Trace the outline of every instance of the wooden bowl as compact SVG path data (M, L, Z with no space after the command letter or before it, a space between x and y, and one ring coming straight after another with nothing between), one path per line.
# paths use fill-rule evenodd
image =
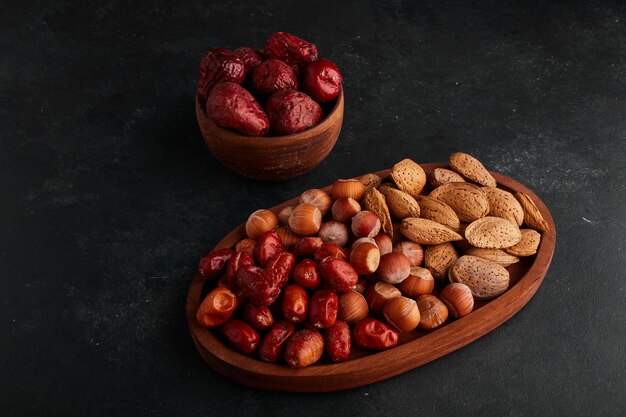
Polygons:
M337 391L365 385L386 379L420 366L452 352L472 342L495 329L517 313L534 295L544 279L553 255L556 238L555 224L545 204L527 187L503 175L492 173L501 188L514 192L523 192L531 196L549 226L549 231L543 233L537 255L524 258L507 268L510 274L510 285L507 291L498 297L488 301L476 301L474 311L463 318L446 322L442 327L430 332L415 330L401 335L398 346L382 352L365 351L353 346L350 358L342 363L319 362L306 368L292 369L285 364L271 364L254 357L245 356L225 345L218 331L206 329L197 324L196 313L205 293L214 283L206 284L198 274L194 279L188 293L186 308L188 323L194 342L202 358L216 371L237 382L260 389L296 392L322 392ZM219 242L215 249L234 246L236 242L245 237L245 225L240 225ZM298 199L294 198L271 209L277 214L284 207L297 204ZM427 173L438 167L447 167L443 164L421 164ZM376 173L386 179L390 170ZM330 186L323 188L326 192L330 191Z
M196 96L196 113L199 126L205 142L215 157L226 167L239 174L253 179L270 180L284 180L301 175L311 170L322 162L334 147L341 129L344 111L344 97L342 91L327 115L316 125L304 131L289 135L260 137L250 136L219 127L206 116L204 107Z

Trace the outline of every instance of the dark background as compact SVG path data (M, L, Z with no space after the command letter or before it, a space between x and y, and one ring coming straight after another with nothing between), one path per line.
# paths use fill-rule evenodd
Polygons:
M251 2L73 2L4 2L0 20L0 412L5 416L219 415L348 415L371 416L399 414L520 416L535 415L620 416L626 409L626 254L626 8L623 2L428 2L334 1L302 2L284 1ZM268 207L330 181L382 169L407 156L419 162L442 162L456 149L472 153L493 170L509 175L533 189L552 210L558 233L555 257L543 284L528 305L504 325L465 348L405 374L374 385L332 394L305 395L261 392L239 386L216 373L198 356L187 329L183 306L198 259L256 208ZM346 110L342 133L331 155L311 173L283 183L262 183L238 177L220 166L204 145L195 120L194 97L199 58L206 49L217 47L261 46L268 35L282 29L317 43L321 56L335 60L345 76Z

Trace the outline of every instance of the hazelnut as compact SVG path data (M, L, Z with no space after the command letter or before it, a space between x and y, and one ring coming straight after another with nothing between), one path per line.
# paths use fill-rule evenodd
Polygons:
M397 288L390 284L383 282L378 282L367 289L365 298L371 311L376 314L381 314L384 306L387 302L389 300L395 297L401 296L401 292Z
M379 218L373 213L369 211L365 210L358 213L352 218L351 225L351 229L353 233L357 238L364 237L368 237L372 238L380 232L381 224Z
M339 299L339 307L338 316L340 320L343 320L350 324L358 322L368 316L369 311L366 299L358 292L352 290L341 295Z
M381 256L384 255L393 251L393 244L391 239L387 234L383 233L378 233L374 238L375 241L380 251Z
M329 195L323 191L318 189L310 189L301 194L300 199L300 203L304 203L311 204L317 207L320 211L323 217L329 209L331 205L332 201Z
M361 207L359 203L355 200L351 198L347 197L343 197L336 200L333 204L331 209L332 213L333 219L334 220L346 223L350 221L355 215L361 211Z
M359 202L364 196L366 190L364 184L360 181L356 179L339 179L334 182L332 186L331 193L334 199L345 198L343 197L351 198Z
M440 299L447 307L452 318L460 318L469 314L473 309L474 305L474 301L471 290L467 285L460 283L450 283L440 293Z
M423 330L432 330L438 327L444 323L448 316L448 310L445 304L440 299L433 295L420 295L416 300L421 318L418 327Z
M247 220L245 227L247 236L252 239L257 239L266 232L274 229L278 224L278 219L274 213L269 210L261 209L252 213Z
M401 296L390 299L383 307L383 314L387 322L399 330L404 332L408 332L416 328L420 321L420 313L415 300Z
M320 230L322 215L320 211L316 206L307 203L303 203L294 208L289 219L289 226L293 232L301 236L310 236L314 235Z
M415 298L420 295L429 294L433 291L435 284L434 278L428 269L420 267L411 267L409 276L397 286L405 297Z
M350 255L350 263L357 272L358 274L363 275L371 274L378 269L380 260L380 253L378 248L375 244L368 242L364 242L352 248Z
M408 258L403 254L399 252L392 252L385 255L381 256L380 263L377 272L378 277L384 281L391 284L398 284L407 278L410 274L411 267Z
M294 207L293 206L289 206L284 208L279 212L277 216L280 225L288 225L289 216L290 217Z
M403 253L409 260L411 266L421 266L424 256L424 252L423 248L420 244L409 241L398 242L393 248L393 251Z
M349 232L347 226L343 223L336 221L329 221L321 225L318 235L324 243L335 243L341 247L345 246L348 242L349 238Z
M284 247L289 248L293 248L297 242L301 240L301 237L293 232L288 226L279 226L275 231L278 236L279 236Z

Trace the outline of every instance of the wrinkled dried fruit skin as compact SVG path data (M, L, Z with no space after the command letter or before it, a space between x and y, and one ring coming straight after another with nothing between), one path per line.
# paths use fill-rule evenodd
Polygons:
M219 84L213 88L208 97L206 103L206 114L217 125L224 128L231 128L248 135L255 136L266 136L269 131L269 120L262 108L253 96L244 88L237 84L229 82L225 82Z
M209 292L200 305L196 314L197 322L204 327L216 327L228 321L237 307L238 303L236 295L227 288L216 288Z
M254 265L253 258L249 254L241 252L236 252L232 256L227 263L224 275L220 278L219 285L227 288L236 293L239 291L236 282L236 274L238 269L243 266L250 265Z
M197 91L201 104L205 102L213 88L218 84L224 82L232 82L238 84L242 83L246 75L245 64L232 52L223 48L216 48L205 53L200 62L200 72Z
M280 293L280 288L277 283L272 280L263 269L255 266L242 266L237 272L237 284L242 291L245 297L254 305L258 307L270 305L274 302Z
M291 65L295 64L302 65L316 60L318 55L317 49L315 45L307 41L285 32L278 32L271 35L266 41L264 48L264 53L267 58L272 58L281 60Z
M277 91L285 89L292 89L297 90L299 85L297 76L292 67L279 60L272 59L268 59L256 67L252 75L252 83L254 90L262 95L269 95Z
M317 237L304 237L296 244L293 250L293 254L298 258L310 256L314 254L316 250L322 246L323 242L321 238Z
M282 288L287 284L291 276L295 266L295 256L289 252L283 251L273 257L267 264L265 269L268 276Z
M325 351L333 362L338 362L346 360L350 356L351 348L351 335L349 327L345 321L338 320L325 331Z
M266 103L266 110L271 125L272 131L278 134L290 134L302 131L318 123L321 119L323 115L320 105L307 95L299 91L293 90L281 90L272 94Z
M319 262L328 257L331 257L341 259L347 261L349 257L348 252L335 243L323 243L320 248L317 249L314 254L314 259Z
M284 357L289 366L296 368L306 367L318 361L322 355L324 350L324 339L320 333L311 329L302 329L293 335L289 340L285 348L285 352Z
M355 325L353 331L353 339L355 344L362 348L374 350L382 350L397 346L399 333L395 329L376 319L370 318L369 317L362 320Z
M319 262L319 270L323 280L330 288L339 293L343 293L352 290L358 281L358 274L350 264L342 259L328 257Z
M317 263L309 259L305 259L295 266L293 273L293 281L304 288L312 290L318 288L321 283L321 279L318 268Z
M282 251L282 243L280 237L274 231L268 231L261 236L257 242L254 253L257 266L265 267L272 258Z
M260 337L256 330L255 330L248 324L242 320L232 319L223 325L222 332L231 346L242 353L250 355L255 351L260 341Z
M233 54L243 62L245 66L245 70L246 74L250 74L257 66L263 62L263 58L261 54L253 48L245 47L241 47L233 50Z
M338 312L339 302L338 296L334 291L322 289L314 293L309 302L309 323L314 327L318 329L323 329L329 327L336 321Z
M254 253L254 249L256 245L256 241L252 239L248 238L245 238L241 240L235 245L235 251L238 252L243 252L248 254L252 257Z
M290 337L295 333L295 325L286 321L282 320L275 323L261 342L259 349L259 355L264 361L272 363L277 362L281 357L285 346Z
M302 90L319 103L324 103L333 100L338 96L341 90L342 80L342 76L336 65L332 62L323 58L310 63L304 68L303 75Z
M271 312L267 306L257 307L249 303L243 308L243 319L255 329L259 331L266 330L274 324L274 320L273 316Z
M200 260L198 268L199 273L203 278L208 280L210 279L217 278L221 273L234 253L231 249L226 248L210 252Z
M301 286L291 284L285 288L282 301L282 316L288 321L295 324L304 322L307 317L309 300L306 292Z

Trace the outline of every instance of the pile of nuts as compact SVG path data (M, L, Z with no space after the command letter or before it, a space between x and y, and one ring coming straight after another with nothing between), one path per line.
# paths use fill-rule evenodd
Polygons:
M277 32L268 37L262 52L245 46L232 51L222 48L213 49L206 52L201 59L197 95L201 104L205 106L207 116L218 126L233 129L245 134L255 136L267 136L270 132L276 135L297 133L315 125L322 119L324 111L322 105L337 98L341 90L342 76L336 65L328 59L318 58L317 47L312 43L285 32Z
M448 320L463 317L472 312L475 300L489 300L501 294L510 286L507 266L519 261L519 257L534 255L548 226L530 197L522 193L513 194L497 187L496 181L478 160L466 153L454 153L449 160L450 169L436 168L427 176L421 166L407 158L393 166L388 183L373 173L354 179L334 181L330 194L318 189L305 190L296 206L284 208L278 213L262 209L252 213L246 223L246 237L233 247L211 252L200 261L199 274L204 280L215 282L197 310L197 322L207 328L220 327L225 341L237 351L272 363L283 361L292 367L304 367L316 362L325 354L331 362L349 359L353 345L370 350L383 350L397 345L400 332L437 329Z

